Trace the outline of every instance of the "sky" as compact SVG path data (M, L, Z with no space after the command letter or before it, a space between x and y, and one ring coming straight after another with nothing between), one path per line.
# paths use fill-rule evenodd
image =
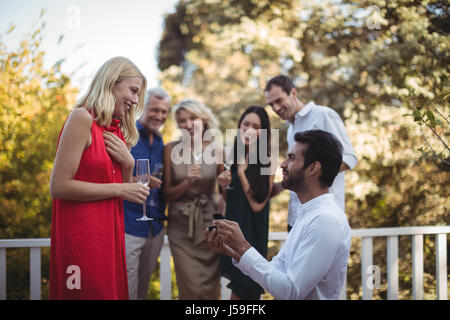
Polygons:
M18 47L19 41L23 39L25 34L30 32L34 25L40 26L42 22L46 22L41 47L46 53L44 62L45 67L49 67L59 60L66 59L62 65L63 72L70 75L73 82L81 90L80 95L86 90L97 69L107 60L115 56L125 56L134 62L147 78L149 88L158 85L157 76L159 72L157 65L157 49L163 29L164 14L175 12L175 6L178 0L108 0L0 0L0 41L5 43L8 50L13 50ZM5 34L11 25L15 25L16 29L10 34ZM45 9L45 14L39 19L41 9ZM65 36L58 46L58 40L61 35Z

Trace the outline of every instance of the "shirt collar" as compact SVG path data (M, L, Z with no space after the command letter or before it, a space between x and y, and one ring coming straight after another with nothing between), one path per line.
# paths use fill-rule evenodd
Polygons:
M315 106L315 103L312 101L311 100L308 104L304 105L304 107L296 114L296 118L298 116L302 116L302 117L308 114L311 109Z
M316 104L312 101L311 100L308 104L304 105L302 109L295 114L294 120L295 122L295 119L306 116L309 112L315 105ZM288 125L292 123L288 120L286 121Z
M136 123L137 130L142 134L146 136L148 136L147 131L141 123L137 120ZM162 133L158 131L152 131L153 135L159 138L162 138Z
M334 197L334 193L326 193L322 195L321 195L310 200L305 203L302 204L301 201L298 210L297 218L303 217L305 213L313 211L315 208L319 207L322 202L326 201L332 197Z

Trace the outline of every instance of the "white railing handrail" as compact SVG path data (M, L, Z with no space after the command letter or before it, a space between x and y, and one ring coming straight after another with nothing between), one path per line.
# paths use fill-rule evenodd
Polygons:
M49 238L31 238L29 239L26 238L22 239L0 239L0 248L23 248L30 247L28 248L35 247L49 247L51 239Z
M370 237L393 236L408 235L433 234L450 233L450 226L416 226L412 227L403 227L381 228L372 228L352 229L352 237ZM50 246L50 238L25 238L21 239L0 239L0 248L13 248L36 247L46 247ZM286 232L269 232L269 241L285 241L288 233ZM165 242L167 242L167 236L165 236Z
M414 226L412 227L405 227L383 228L378 228L356 229L352 229L352 237L381 237L393 236L429 234L433 234L450 233L450 226Z
M373 288L368 288L368 281L373 275L373 237L387 237L388 299L397 299L398 291L398 236L412 236L413 272L413 299L423 299L423 235L430 234L436 235L436 278L438 299L447 299L447 260L446 235L450 233L450 226L415 226L411 227L378 228L364 229L352 229L352 238L362 237L361 250L361 273L363 292L363 299L373 299ZM6 248L30 248L30 299L40 299L41 265L41 248L50 246L51 238L33 239L0 239L0 300L6 299ZM160 257L160 277L161 289L160 296L161 300L171 299L171 271L170 264L171 254L167 235L165 235ZM288 232L269 232L269 241L279 241L283 245L287 237ZM222 288L222 298L230 294L222 278L221 284ZM340 298L345 299L346 284L345 282Z

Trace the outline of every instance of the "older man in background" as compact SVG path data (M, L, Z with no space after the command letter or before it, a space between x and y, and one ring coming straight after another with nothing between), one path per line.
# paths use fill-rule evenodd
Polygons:
M163 243L164 235L162 231L163 227L165 205L161 190L161 180L152 175L150 184L151 192L146 201L146 211L148 216L154 220L148 221L136 221L142 216L143 206L135 203L124 201L125 232L126 254L129 295L131 300L141 300L146 299L150 278L155 268ZM135 159L149 159L151 174L158 170L159 165L162 169L164 144L159 130L166 120L169 112L171 101L170 96L161 88L154 88L147 91L144 104L144 111L141 117L136 121L136 126L139 132L139 142L130 150ZM133 175L135 175L135 167Z

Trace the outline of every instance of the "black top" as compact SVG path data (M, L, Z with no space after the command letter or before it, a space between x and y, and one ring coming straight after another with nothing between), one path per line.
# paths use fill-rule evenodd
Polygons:
M226 212L225 218L229 220L236 221L239 225L246 239L262 256L266 257L267 253L268 232L269 222L269 202L268 200L263 209L258 213L254 213L245 195L236 170L232 170L232 180L230 186L232 190L227 189ZM249 277L245 275L237 268L233 265L230 257L221 254L220 265L223 276L231 281L230 286L232 290L239 298L244 299L246 295L258 295L264 293L264 289L261 287ZM243 296L239 296L239 291L242 291Z

